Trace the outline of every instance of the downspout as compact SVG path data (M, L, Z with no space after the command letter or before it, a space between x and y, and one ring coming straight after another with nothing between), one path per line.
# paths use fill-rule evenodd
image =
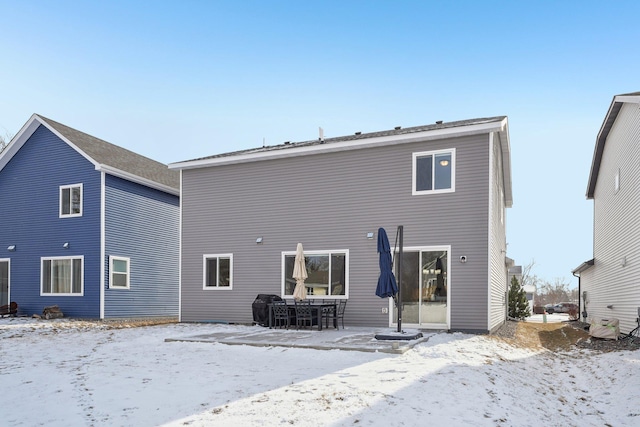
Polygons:
M578 267L572 271L572 275L578 278L578 305L579 309L578 318L579 320L581 315L585 323L588 316L586 308L587 298L585 297L583 302L583 292L581 288L581 276L582 272L594 265L594 259L591 260L584 262ZM584 310L581 310L581 306L584 302Z
M399 252L397 268L397 283L398 287L397 300L397 332L402 334L402 300L401 296L402 280L402 276L403 272L402 268L403 262L403 225L399 225L397 228L397 232L399 239Z
M106 256L105 248L106 242L105 244L106 205L106 192L105 188L106 184L106 179L105 172L101 171L100 217L100 272L99 284L100 290L99 318L104 321L105 315L105 254Z
M578 278L578 306L580 310L581 304L581 282L580 275L576 275L575 272L571 272L573 276ZM580 312L579 314L581 314Z
M580 274L575 275L577 274L575 272L571 272L573 276L578 278L578 307L579 311L578 315L582 317L584 323L585 321L586 323L587 314L586 310L586 306L585 305L584 310L581 310L581 305L582 307L581 300L582 293L581 288L581 279Z

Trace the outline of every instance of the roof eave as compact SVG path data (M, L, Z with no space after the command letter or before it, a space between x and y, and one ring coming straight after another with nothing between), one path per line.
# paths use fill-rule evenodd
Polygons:
M180 192L179 188L174 188L174 187L162 184L156 181L150 180L104 164L97 164L95 168L98 171L104 172L117 177L152 188L174 195L180 196Z
M594 259L592 259L582 263L572 271L572 273L575 277L576 273L579 277L580 274L593 266L594 266Z
M40 125L44 126L93 165L96 169L127 180L139 184L175 195L180 195L179 188L174 187L133 174L113 167L108 165L99 163L47 122L48 121L34 113L30 118L0 154L0 170L2 170L13 156L17 153L24 144L33 134L37 130Z
M94 165L98 164L89 156L51 126L37 114L33 114L30 118L10 142L0 155L0 171L4 168L9 161L20 149L39 127L41 125L45 126L50 131Z
M604 120L597 137L590 172L586 194L587 199L593 199L599 171L605 144L612 127L616 120L623 103L640 103L640 93L634 93L632 94L616 95L613 99Z
M506 208L511 208L513 205L513 201L511 169L510 137L509 134L508 121L506 117L502 122L502 128L499 132L501 144L503 163L502 161L503 169L504 191L504 200Z
M249 152L245 152L235 155L180 162L172 163L168 165L170 169L190 169L243 163L325 153L361 149L380 146L386 146L420 141L487 133L504 131L507 121L506 117L502 120L441 129L427 130L419 132L368 138L323 144L296 146L280 150Z

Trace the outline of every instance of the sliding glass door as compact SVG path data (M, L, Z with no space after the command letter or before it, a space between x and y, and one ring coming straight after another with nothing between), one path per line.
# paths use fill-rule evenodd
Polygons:
M422 326L445 326L448 320L449 284L448 270L449 266L449 248L439 248L411 249L405 249L403 255L401 292L402 304L402 323ZM394 307L394 320L397 319L397 313Z

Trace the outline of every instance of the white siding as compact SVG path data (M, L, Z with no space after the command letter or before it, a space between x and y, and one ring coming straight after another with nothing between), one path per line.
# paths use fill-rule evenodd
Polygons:
M627 332L636 325L637 308L640 304L640 132L640 109L637 104L624 104L608 136L603 154L594 194L594 264L592 277L583 274L581 283L583 290L588 292L587 310L590 317L614 317L620 319L621 332ZM616 193L615 189L615 178L618 173L620 186ZM614 306L609 310L608 305Z

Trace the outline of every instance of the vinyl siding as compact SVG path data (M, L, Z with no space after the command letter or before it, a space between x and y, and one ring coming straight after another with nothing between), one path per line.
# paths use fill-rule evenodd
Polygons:
M579 283L581 295L580 296L580 301L581 305L580 310L580 320L588 320L591 315L591 298L594 289L593 284L595 283L594 278L595 270L593 266L580 273ZM586 311L587 315L586 319L584 317L584 313ZM585 296L585 291L586 293L586 299Z
M257 294L281 294L281 252L294 251L298 242L303 244L305 251L349 249L349 300L345 316L345 325L388 326L392 319L380 309L388 307L389 301L374 296L379 272L376 239L366 240L366 233L384 227L393 241L397 225L404 225L404 246L451 246L450 292L452 328L486 329L487 321L489 150L488 135L466 137L305 156L232 165L182 170L182 258L181 317L183 321L218 320L243 323L252 322L251 306ZM456 148L456 191L452 193L411 196L412 152ZM234 253L234 281L232 290L202 290L202 255L207 253ZM470 260L464 265L457 261L462 254ZM259 235L265 239L262 245L254 243Z
M506 307L508 284L508 274L506 264L506 216L504 200L503 185L502 151L498 134L493 134L494 140L492 146L492 153L491 186L492 190L490 197L491 207L490 220L491 228L489 232L490 237L489 248L490 259L489 274L490 285L489 304L489 330L493 331L502 325L506 319Z
M105 318L124 317L151 317L178 316L179 276L178 272L179 242L179 198L175 196L115 177L107 175L105 187L105 284ZM130 289L109 288L109 255L130 258Z
M640 110L637 104L624 104L607 138L594 194L594 264L592 277L583 277L582 286L588 293L588 317L616 318L620 320L621 332L627 332L636 326L637 309L640 305L640 244L640 220L640 154ZM620 175L620 190L615 194L614 187L614 178L619 169ZM627 265L621 266L623 257ZM612 305L614 309L608 309L606 305Z
M0 172L0 246L5 252L8 245L16 245L17 251L6 253L11 260L11 298L19 304L21 315L41 314L44 307L57 304L66 316L93 318L99 317L100 175L92 164L43 126L40 126L9 162ZM84 296L40 296L41 257L57 257L84 256ZM83 183L83 213L81 217L69 218L59 218L59 186L64 185ZM62 248L65 241L70 243L69 249Z

